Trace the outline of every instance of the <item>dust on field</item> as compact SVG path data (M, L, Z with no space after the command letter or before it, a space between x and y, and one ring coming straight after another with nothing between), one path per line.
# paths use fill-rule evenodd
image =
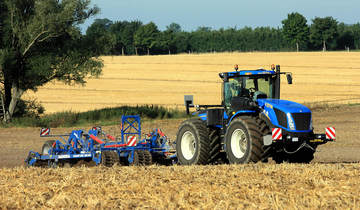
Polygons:
M254 209L295 209L299 208L312 209L357 209L360 205L360 189L357 185L360 181L360 164L312 164L308 165L284 164L280 165L268 164L251 164L246 165L190 166L182 166L162 167L158 166L140 167L123 167L115 166L111 168L100 167L86 168L87 167L54 169L28 168L0 169L0 207L5 208L50 208L55 209L102 208L141 209L145 208L154 209L241 209L245 208Z
M183 95L189 94L194 95L196 104L220 104L221 96L221 80L218 76L219 72L233 71L233 64L239 64L240 69L253 69L264 68L269 69L271 64L280 64L283 71L292 72L294 77L294 85L287 85L284 76L281 89L282 98L298 102L347 103L353 103L360 102L360 86L359 82L360 74L360 52L303 52L301 53L229 53L186 55L138 56L125 56L103 57L104 63L103 75L97 79L89 79L85 87L81 86L67 86L57 82L48 84L40 88L36 93L28 92L26 97L37 98L45 107L48 113L67 110L80 111L85 111L99 108L125 105L146 104L152 104L175 108L183 108Z

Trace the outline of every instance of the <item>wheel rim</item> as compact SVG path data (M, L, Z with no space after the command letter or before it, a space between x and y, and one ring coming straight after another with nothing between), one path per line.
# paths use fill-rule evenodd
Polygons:
M237 129L232 133L231 140L231 150L233 154L236 158L241 158L245 155L247 148L247 140L245 132L241 129Z
M191 160L194 157L196 149L196 141L194 136L191 131L187 131L182 135L181 142L181 149L183 157L187 160Z
M49 145L46 144L43 148L42 154L44 155L48 155L49 153L50 148Z

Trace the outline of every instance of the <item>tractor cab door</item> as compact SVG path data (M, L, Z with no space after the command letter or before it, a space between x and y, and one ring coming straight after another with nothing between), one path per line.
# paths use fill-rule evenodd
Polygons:
M230 113L238 110L235 110L233 104L235 99L236 100L242 100L250 97L250 93L248 89L245 88L245 81L242 77L238 77L236 78L229 78L228 81L224 82L223 89L223 104L228 115L232 115Z

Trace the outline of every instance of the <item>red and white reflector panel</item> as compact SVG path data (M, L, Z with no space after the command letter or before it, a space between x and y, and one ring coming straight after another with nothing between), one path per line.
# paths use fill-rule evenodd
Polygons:
M336 138L336 136L335 127L328 127L325 129L326 139L331 140L335 140Z
M136 146L137 142L137 140L136 136L128 136L127 141L127 143L128 141L127 146Z
M50 128L41 128L40 132L40 136L46 136L50 135Z
M282 138L282 129L280 128L273 128L272 131L272 139L275 140L281 140Z

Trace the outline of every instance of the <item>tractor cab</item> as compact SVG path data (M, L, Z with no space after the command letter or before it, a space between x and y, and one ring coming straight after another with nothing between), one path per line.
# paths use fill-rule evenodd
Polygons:
M262 69L254 70L242 70L238 71L238 67L239 66L235 65L235 71L231 72L220 73L219 76L223 79L222 94L222 104L224 107L227 114L231 115L232 112L240 110L249 110L254 109L253 103L260 99L280 99L280 66L276 66L276 72L274 64L272 66L272 70L266 70ZM292 79L291 74L287 74L288 82L290 84L292 83Z
M235 111L242 108L248 108L248 104L243 102L257 101L257 99L264 98L272 99L276 98L275 91L276 93L276 76L275 72L271 71L261 70L256 70L252 71L248 71L231 74L230 78L228 73L228 77L224 81L223 85L222 98L222 102L227 112Z

